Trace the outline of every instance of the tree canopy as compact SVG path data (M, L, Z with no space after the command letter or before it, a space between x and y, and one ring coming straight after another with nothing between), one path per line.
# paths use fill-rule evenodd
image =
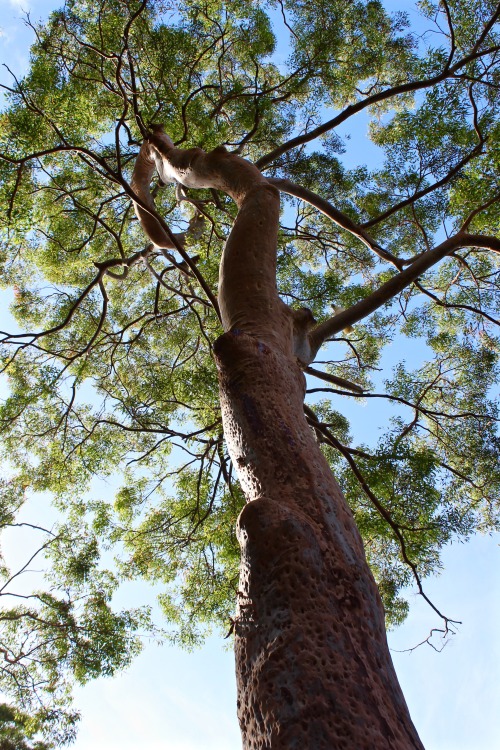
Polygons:
M115 611L111 599L122 582L139 578L155 583L170 637L191 647L213 626L227 634L237 588L239 553L234 527L244 501L224 444L212 344L221 332L216 302L220 255L237 211L232 201L218 190L177 190L159 180L153 191L157 214L178 237L163 251L146 241L133 209L132 173L143 138L159 122L177 146L233 149L256 164L283 195L277 277L280 297L295 309L308 308L318 324L316 360L303 363L309 376L306 415L351 505L392 626L402 622L409 607L400 590L413 581L425 597L424 578L439 569L441 548L451 540L498 528L499 470L498 406L500 203L499 167L500 5L489 0L420 1L421 25L413 30L405 12L389 14L378 0L232 1L69 0L43 27L35 24L29 71L21 78L12 70L0 119L0 253L2 286L13 291L12 320L0 335L2 362L9 392L0 410L5 473L0 504L1 528L15 528L27 495L50 492L59 515L53 526L34 529L41 541L33 553L47 562L46 586L27 593L20 584L22 571L3 569L0 689L9 697L0 721L29 747L68 741L74 734L77 716L71 707L71 684L121 670L140 648L139 634L156 627L147 608ZM351 436L352 404L363 405L363 420L372 425L385 413L390 417L378 442ZM364 118L372 150L362 165L353 152L347 130L355 116ZM94 476L120 477L113 501L89 492ZM430 602L445 633L454 623Z

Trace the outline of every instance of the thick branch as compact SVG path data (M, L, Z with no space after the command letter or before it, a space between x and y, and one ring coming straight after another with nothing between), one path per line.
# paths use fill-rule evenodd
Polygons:
M345 214L336 208L329 202L308 189L297 184L287 179L281 178L268 178L268 182L276 187L281 191L298 198L310 204L330 219L336 224L361 240L367 247L378 255L381 259L386 260L401 268L401 263L397 258L383 248L360 226L353 221Z
M407 268L391 278L368 296L348 309L323 322L311 331L309 338L313 354L315 354L325 340L344 329L347 325L351 325L359 321L376 310L401 291L408 286L434 265L455 250L462 247L482 247L496 252L500 251L500 239L459 232L439 245L423 253Z
M177 250L206 294L220 319L218 302L204 278L196 266L196 262L188 255L178 237L184 240L185 232L178 236L172 233L164 221L157 212L149 189L149 185L155 166L163 182L173 181L163 171L161 157L151 148L150 144L144 144L138 155L130 187L123 180L123 187L134 203L134 208L144 230L153 243L162 249L169 247ZM173 142L164 134L162 134L169 144ZM172 260L168 254L167 259Z
M347 389L360 395L364 395L364 391L362 387L350 381L335 375L317 370L308 366L304 371L308 374L325 381Z
M150 210L150 212L144 210L138 203L134 201L134 209L144 231L157 248L173 249L177 246L155 217L156 210L153 197L150 190L151 181L156 168L151 145L146 141L141 147L135 163L130 185L133 191ZM179 244L184 244L185 238L185 232L173 235Z

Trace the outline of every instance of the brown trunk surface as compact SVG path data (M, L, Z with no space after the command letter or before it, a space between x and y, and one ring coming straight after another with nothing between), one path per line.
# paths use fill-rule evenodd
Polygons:
M279 298L276 288L276 242L279 212L279 194L252 164L219 148L207 155L199 149L176 150L161 130L150 138L163 180L170 177L189 187L212 187L226 191L237 203L240 210L222 256L219 286L219 305L225 332L213 346L218 367L225 438L248 503L238 519L238 536L242 553L235 633L238 710L244 750L424 750L410 718L394 669L387 644L382 605L353 516L303 415L305 380L299 361L308 363L307 327L311 325L311 316L289 309Z
M242 553L235 636L238 712L245 750L405 750L423 747L413 726L392 663L386 639L383 608L353 517L303 416L304 376L297 364L251 336L233 331L222 336L216 345L225 433L233 462L237 467L248 502L238 520L238 536Z

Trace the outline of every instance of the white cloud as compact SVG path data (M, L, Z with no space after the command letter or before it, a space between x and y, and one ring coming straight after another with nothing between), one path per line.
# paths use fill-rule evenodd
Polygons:
M30 4L28 0L8 0L9 4L19 10L26 11L30 10Z

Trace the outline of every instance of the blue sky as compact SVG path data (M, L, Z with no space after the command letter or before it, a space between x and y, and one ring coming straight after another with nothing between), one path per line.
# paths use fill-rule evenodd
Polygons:
M500 663L500 645L497 633L500 619L500 572L498 562L498 538L475 538L468 545L453 545L444 554L444 570L440 577L427 582L426 591L442 611L464 623L441 654L424 645L411 653L397 653L424 640L431 628L440 626L430 609L410 590L411 614L406 623L389 637L396 668L413 718L427 750L493 750L500 747L500 682L498 678ZM101 747L111 750L165 750L232 750L241 746L236 716L233 658L226 641L213 637L202 650L189 654L169 646L148 646L127 672L115 679L100 679L76 691L76 703L83 716L75 750L94 750ZM60 4L50 0L0 0L0 62L6 62L15 73L22 74L28 63L30 33L21 20L23 10L29 11L33 20L40 19ZM137 602L152 595L142 584L126 590ZM390 2L391 9L412 11L413 3ZM358 148L363 139L363 123L360 118L354 137ZM0 81L8 80L2 69ZM44 498L38 498L35 502L39 507Z

